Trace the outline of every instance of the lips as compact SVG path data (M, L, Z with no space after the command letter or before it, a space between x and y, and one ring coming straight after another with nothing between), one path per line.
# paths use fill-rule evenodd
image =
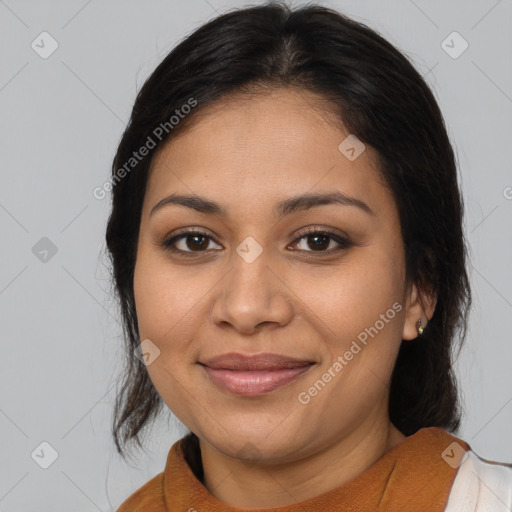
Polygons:
M213 384L225 391L239 395L254 396L264 394L282 387L294 381L310 370L316 362L304 359L299 359L277 354L268 353L255 355L246 355L234 353L229 353L199 362Z
M306 366L313 363L313 361L303 360L282 355L267 353L252 355L248 355L233 353L228 353L204 361L201 364L213 369L237 370L241 371L262 370L275 370L295 368Z

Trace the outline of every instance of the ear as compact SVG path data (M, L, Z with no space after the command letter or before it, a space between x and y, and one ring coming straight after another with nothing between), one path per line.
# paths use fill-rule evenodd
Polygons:
M411 287L406 300L406 308L402 339L407 340L411 340L417 338L419 334L417 328L417 323L420 318L424 329L432 317L436 306L437 298L434 293L420 288L414 283Z

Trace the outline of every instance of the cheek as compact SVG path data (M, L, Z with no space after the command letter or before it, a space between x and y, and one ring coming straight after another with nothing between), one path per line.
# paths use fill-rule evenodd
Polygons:
M355 337L366 328L374 325L379 319L381 314L385 314L401 297L400 276L393 264L383 264L384 258L375 250L373 254L371 250L365 249L345 265L334 268L327 274L324 269L314 272L304 273L297 282L295 293L302 301L324 325L324 329L331 333L331 337L341 335L342 339ZM397 318L394 309L389 316ZM398 322L388 322L387 326Z
M173 271L169 264L157 254L146 254L142 251L136 262L134 277L134 293L137 316L141 338L147 337L154 338L163 342L172 329L183 319L187 318L199 300L201 290L193 286L191 280L187 278L186 273Z
M138 325L141 341L148 339L158 347L159 354L153 363L147 366L148 373L158 392L169 406L182 400L183 389L190 387L190 378L191 364L198 359L200 346L197 341L202 335L204 326L197 320L205 315L204 308L207 294L212 285L197 277L197 272L191 268L175 270L157 251L147 250L140 253L135 267L134 278L134 292Z
M165 317L164 313L167 309L166 301L168 300L164 292L165 288L160 278L160 273L158 267L150 264L146 259L139 257L135 266L134 279L134 294L136 311L140 335L141 339L148 338L152 339L158 337L157 334L164 326L162 324Z
M193 410L194 404L186 399L190 394L191 383L189 373L191 360L194 360L194 348L191 342L194 338L194 329L197 329L197 321L194 321L194 304L198 301L183 289L188 281L182 275L171 271L169 265L159 260L159 256L141 251L138 256L134 274L134 292L138 325L141 341L148 339L158 348L158 355L146 368L153 385L164 402L182 422L188 425L193 423L188 411Z
M404 311L401 294L401 271L396 254L385 254L376 247L372 249L365 248L345 265L333 270L328 279L310 273L301 282L299 294L304 303L314 314L309 315L310 321L315 323L315 330L320 333L329 356L323 369L327 372L336 360L343 366L340 374L333 368L332 372L341 377L333 379L333 387L318 401L317 406L327 405L331 399L346 401L347 408L356 395L361 398L361 407L365 407L386 391L401 342L401 328Z

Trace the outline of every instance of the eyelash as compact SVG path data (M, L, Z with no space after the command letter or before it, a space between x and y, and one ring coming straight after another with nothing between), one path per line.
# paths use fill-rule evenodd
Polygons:
M299 242L304 238L315 235L325 236L333 240L340 245L336 248L325 251L301 250L298 251L310 253L317 255L329 255L342 250L350 248L353 244L348 239L330 231L312 227L314 228L308 228L303 232L300 235L291 245L294 245ZM160 245L170 252L177 253L188 257L207 252L207 250L201 251L185 251L176 248L173 244L180 240L189 236L201 236L211 240L217 243L210 235L205 232L198 230L194 230L181 233L163 241Z

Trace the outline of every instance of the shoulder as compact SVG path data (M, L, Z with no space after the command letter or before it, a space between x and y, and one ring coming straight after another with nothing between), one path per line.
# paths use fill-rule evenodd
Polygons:
M481 458L471 450L468 450L462 459L452 486L445 512L503 512L512 510L512 465L493 462Z
M183 466L187 463L182 460L183 456L181 448L181 440L177 440L171 447L168 454L165 469L147 482L127 498L115 512L167 512L169 508L169 503L166 497L169 493L169 486L181 475Z
M166 510L164 499L163 477L164 473L162 472L154 477L128 497L115 512L166 512Z

